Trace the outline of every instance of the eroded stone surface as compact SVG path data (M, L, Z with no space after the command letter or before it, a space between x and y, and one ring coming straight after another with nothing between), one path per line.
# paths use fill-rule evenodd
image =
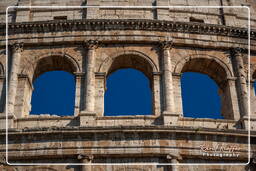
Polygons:
M0 11L4 11L8 5L29 6L43 5L58 6L62 5L83 6L95 6L91 8L48 9L44 8L18 9L10 8L8 17L9 27L9 47L8 51L9 71L6 71L5 28L4 24L0 25L0 123L1 133L0 154L1 170L38 171L54 170L81 171L90 170L101 171L105 170L112 171L153 171L157 170L162 171L170 170L177 171L204 171L215 170L228 171L255 170L256 101L253 85L256 78L256 26L255 13L256 3L251 0L230 1L226 0L219 1L215 0L208 1L182 0L176 1L158 0L154 1L148 0L79 0L65 1L14 0L0 2ZM128 67L137 69L143 72L151 82L153 108L152 115L148 116L135 115L131 116L104 116L104 94L106 90L106 76L119 69ZM30 114L31 106L30 102L33 89L32 81L45 72L54 70L63 70L74 74L76 78L75 112L73 116L62 116L44 114L38 115ZM180 79L182 73L190 71L207 74L218 84L222 105L221 112L225 119L199 119L183 117ZM223 8L189 8L139 8L101 7L110 5L127 6L146 6L199 5L250 6L251 12L251 57L248 61L247 18L247 8ZM70 165L20 166L7 166L5 156L5 113L8 113L8 150L8 163L75 163ZM181 165L170 166L169 164L178 164L196 163L241 163L241 166L232 165L190 166ZM248 161L248 131L250 127L251 131L251 143L250 164L245 165ZM133 163L138 165L92 165L97 164ZM8 101L5 103L6 91L5 81L9 82ZM0 22L5 24L5 13L1 12L0 17ZM250 110L248 107L249 91L250 87ZM6 112L5 104L9 105ZM249 115L252 120L249 125ZM6 79L6 72L10 77Z

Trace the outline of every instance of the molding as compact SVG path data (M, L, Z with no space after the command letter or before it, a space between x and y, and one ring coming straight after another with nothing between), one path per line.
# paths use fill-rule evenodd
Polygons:
M59 134L59 133L66 134L73 134L71 135L82 133L87 133L110 132L114 132L122 130L122 131L125 130L125 132L147 132L170 133L174 132L187 133L193 133L194 135L196 127L172 126L162 126L158 125L160 126L107 126L101 127L103 126L81 127L56 127L54 130L50 127L27 128L26 130L22 129L9 129L8 135L12 136L25 135L26 133L31 134L31 133L36 134L44 134L46 130L47 131L53 131L50 133L54 133ZM220 135L244 137L247 138L248 136L248 130L242 129L233 129L221 130L214 128L205 128L201 127L199 131L197 131L198 134L207 135L213 135L220 134ZM256 131L252 130L251 131L251 136L256 137ZM5 134L6 132L0 130L0 136Z
M171 41L161 41L159 44L160 47L164 50L169 50L173 48L173 40L169 40Z
M89 50L94 50L98 48L100 43L98 40L89 40L84 42L84 47Z
M22 42L13 42L15 43L11 44L11 47L14 52L21 53L24 49L23 50L24 43Z
M28 22L16 23L10 23L8 32L10 35L21 34L25 34L54 32L71 31L96 31L103 30L101 31L116 30L141 30L150 31L173 32L178 32L198 34L212 35L216 35L241 38L247 39L248 35L248 28L243 28L227 26L211 24L200 23L184 22L178 22L159 20L135 19L81 19L79 20L65 20L55 21L57 20L49 21ZM5 25L3 22L0 26L0 35L5 35ZM251 30L251 39L256 40L256 30Z

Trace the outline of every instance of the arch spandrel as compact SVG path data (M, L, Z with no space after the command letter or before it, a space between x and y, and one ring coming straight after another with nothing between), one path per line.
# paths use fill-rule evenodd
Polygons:
M132 50L127 50L129 51L120 51L114 54L110 55L101 63L98 69L98 72L104 72L108 75L115 71L119 69L128 68L133 68L139 70L145 74L148 78L151 78L152 73L155 72L159 72L159 70L157 66L153 60L147 55L141 52Z
M75 72L80 72L81 68L78 61L73 57L70 55L66 53L56 52L51 52L32 58L28 59L28 58L23 59L21 71L21 75L22 74L28 75L31 80L33 80L45 72L56 70L61 70L69 72L73 74Z
M228 78L232 78L234 76L232 71L228 65L218 58L217 57L203 54L197 54L195 55L191 55L178 61L174 68L174 73L178 73L180 74L183 72L197 72L201 73L206 74L216 81L216 82L219 86L223 80ZM197 65L196 67L192 65Z

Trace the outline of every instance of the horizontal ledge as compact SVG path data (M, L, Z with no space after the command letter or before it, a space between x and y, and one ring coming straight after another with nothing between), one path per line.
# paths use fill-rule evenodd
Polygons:
M123 119L155 119L159 116L153 115L129 115L129 116L127 115L125 116L104 116L96 117L97 120L108 120Z
M248 137L248 130L242 129L237 129L233 130L229 129L227 130L212 128L195 127L175 126L105 126L85 127L78 126L74 127L48 127L32 128L28 128L24 130L15 128L12 128L8 129L8 133L11 137L11 135L16 135L21 134L19 135L32 134L41 134L45 132L47 132L53 134L57 134L60 132L64 134L71 134L92 133L103 133L120 132L120 131L124 133L135 132L148 132L153 133L151 132L160 133L184 133L199 134L216 135L216 133L219 135L226 135L239 136ZM251 131L251 136L256 136L256 131ZM1 135L5 134L5 130L0 130L0 135ZM197 129L200 128L199 130ZM51 132L48 131L50 130Z
M221 122L228 123L226 122L231 123L235 123L238 121L227 119L218 119L204 118L197 118L185 117L181 117L180 116L179 121L201 121L216 122Z
M231 37L235 37L247 39L248 37L248 29L246 28L226 26L214 24L197 23L185 22L178 22L163 20L137 19L79 19L77 20L67 20L55 21L57 20L49 21L32 22L10 23L9 25L9 29L8 33L11 34L38 33L49 32L72 31L103 30L107 31L112 30L146 30L150 31L173 32L177 32L198 34L213 35L221 35ZM3 35L5 34L5 24L1 22L0 27L0 34ZM251 29L251 38L255 39L256 35L256 31Z
M77 117L75 116L62 116L52 115L47 114L43 115L30 115L26 117L20 118L15 119L18 121L36 120L67 120L74 119Z

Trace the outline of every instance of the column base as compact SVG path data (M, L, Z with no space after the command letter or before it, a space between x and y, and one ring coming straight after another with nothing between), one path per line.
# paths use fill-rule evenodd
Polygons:
M182 114L179 114L167 111L163 111L162 113L164 124L165 125L173 126L177 126L178 124L178 120L181 115Z
M96 121L95 117L96 119L96 114L95 112L81 111L79 115L80 119L80 126L85 126L89 127L94 126L96 125Z
M242 123L242 127L247 130L249 129L249 122L250 120L250 130L252 130L256 131L256 116L251 116L250 119L249 121L249 117L247 114L246 116L244 116L240 119L240 123Z
M0 129L4 129L5 131L6 127L6 117L5 113L0 113ZM15 116L13 115L8 115L8 128L14 128L15 126L14 119L15 121Z

